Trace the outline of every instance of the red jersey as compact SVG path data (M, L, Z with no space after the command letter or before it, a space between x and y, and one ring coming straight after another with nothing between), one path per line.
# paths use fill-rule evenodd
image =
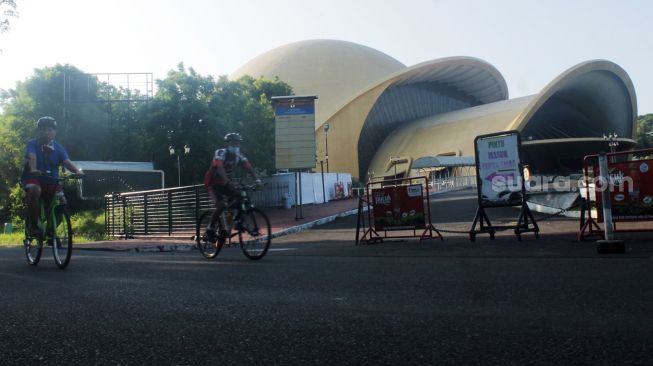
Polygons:
M245 169L250 169L252 166L246 157L240 153L236 154L228 152L225 148L216 150L210 167L204 177L204 185L208 187L216 185L224 185L227 183L222 179L221 179L217 173L217 167L223 166L229 179L232 179L235 168L239 166Z

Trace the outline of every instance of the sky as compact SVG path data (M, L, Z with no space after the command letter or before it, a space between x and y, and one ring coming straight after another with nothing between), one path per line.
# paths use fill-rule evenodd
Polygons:
M285 44L308 39L333 39L353 42L377 49L410 66L426 61L453 56L473 56L489 62L501 72L507 82L510 98L536 94L561 73L579 63L594 59L605 59L620 65L629 75L635 87L639 115L653 113L653 31L650 25L653 1L645 0L491 0L332 0L326 1L250 0L17 0L19 17L11 20L11 29L0 36L0 89L14 89L17 81L23 81L34 75L34 69L68 63L88 73L153 73L154 79L162 79L181 62L202 75L228 75L259 54Z

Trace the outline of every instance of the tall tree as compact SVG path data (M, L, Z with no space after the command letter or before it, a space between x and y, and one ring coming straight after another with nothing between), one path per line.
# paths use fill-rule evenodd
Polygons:
M0 118L0 142L4 148L0 150L0 215L8 213L11 204L9 199L12 189L17 197L17 185L24 160L24 142L35 135L35 122L40 116L51 115L59 121L57 138L67 149L73 160L106 160L133 161L153 161L156 169L165 170L168 186L177 184L177 154L180 150L181 181L183 185L200 183L215 150L223 145L223 136L228 132L240 132L244 137L243 149L259 170L271 172L274 168L274 114L270 100L271 96L292 94L291 87L278 80L254 79L249 76L232 82L225 77L202 76L180 63L176 70L170 70L165 79L157 80L157 93L150 102L136 105L127 103L109 103L108 100L121 100L132 91L120 89L102 82L70 65L59 65L36 70L33 76L24 82L18 83L15 89L0 92L0 104L4 107ZM183 154L184 145L190 146L190 155ZM176 154L171 156L169 146L174 147Z
M637 148L653 148L653 114L645 114L647 115L642 115L637 118L637 130L638 134L637 139Z

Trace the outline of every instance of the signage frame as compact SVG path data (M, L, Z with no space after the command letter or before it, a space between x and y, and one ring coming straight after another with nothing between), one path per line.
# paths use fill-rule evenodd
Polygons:
M493 241L496 232L502 230L513 230L518 240L521 241L521 234L527 232L534 232L536 239L539 239L539 227L528 206L523 168L521 136L519 131L511 130L475 136L474 142L476 169L478 209L469 233L470 239L473 243L478 233L488 233ZM488 156L488 160L499 160L490 164L495 169L499 168L503 171L512 170L513 188L515 181L520 187L516 190L510 190L501 196L510 195L503 201L491 201L483 196L483 180L489 178L494 182L496 177L501 177L505 181L508 175L497 174L498 170L486 177L481 176L488 170L482 168L482 164L487 163L486 159L481 157L482 152L479 148L480 143L492 139L505 142L496 146L505 147L506 140L501 140L499 137L514 138L516 143L513 147L513 157L508 150L503 150L499 153ZM516 225L493 226L484 209L502 207L514 207L520 206L520 214ZM479 230L475 229L479 223Z
M595 160L599 158L599 154L592 154L584 157L585 195L584 204L582 208L580 222L581 226L578 235L578 240L583 241L593 236L604 237L604 232L599 225L597 220L602 218L602 208L598 201L602 196L595 191L595 196L592 200L590 189L590 183L596 183L597 171ZM631 156L653 155L653 148L640 149L606 153L608 160L608 167L613 168L616 166L633 163L639 164L650 161L650 159L630 159ZM650 227L618 228L617 223L623 223L627 222L636 223L648 223L653 222L653 220L647 216L641 217L616 215L612 215L613 233L636 232L653 232ZM593 217L592 208L596 208L597 218ZM614 200L614 195L609 193L610 200ZM625 157L624 161L619 160Z
M275 169L314 169L316 166L315 101L318 97L313 95L305 96L276 96L271 98L275 111Z

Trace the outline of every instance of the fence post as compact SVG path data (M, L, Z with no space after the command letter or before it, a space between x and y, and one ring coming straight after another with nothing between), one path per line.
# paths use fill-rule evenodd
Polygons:
M196 223L199 221L200 211L200 204L199 191L199 187L196 186L195 189L195 221Z
M115 208L116 202L115 195L116 194L112 193L112 197L111 214L111 233L114 238L115 236Z
M109 199L107 195L105 195L105 232L108 236L109 232L109 209L109 203L108 199Z
M147 207L148 203L147 194L144 194L143 199L143 209L144 229L144 235L148 235L148 212Z
M127 239L127 223L126 204L126 197L123 196L122 199L122 208L123 228L123 233L124 239Z
M167 195L168 199L168 236L171 236L172 234L172 192L170 191L169 190Z

